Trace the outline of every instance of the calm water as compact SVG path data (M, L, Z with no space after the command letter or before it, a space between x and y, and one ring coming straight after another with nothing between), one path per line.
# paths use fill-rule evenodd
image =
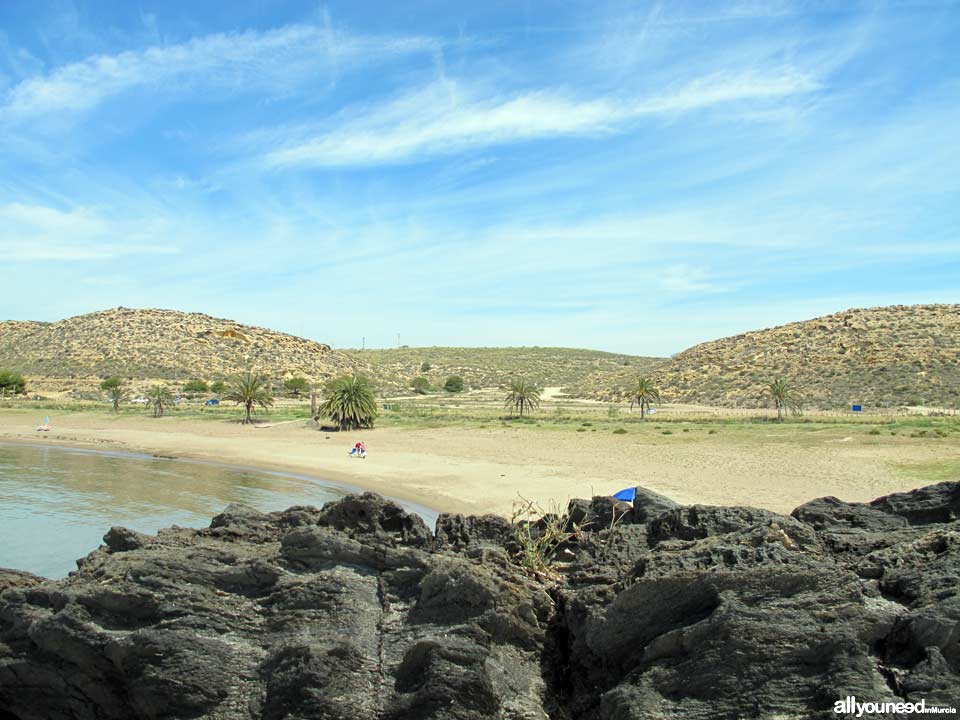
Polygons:
M233 468L185 460L164 460L142 455L98 452L63 448L0 444L0 566L20 569L53 578L62 577L77 567L74 561L100 545L104 534L113 524L151 533L174 524L187 527L207 527L211 518L231 502L240 502L264 511L284 509L292 505L320 505L356 489L291 474ZM404 502L406 507L420 513L431 528L435 522L436 513Z

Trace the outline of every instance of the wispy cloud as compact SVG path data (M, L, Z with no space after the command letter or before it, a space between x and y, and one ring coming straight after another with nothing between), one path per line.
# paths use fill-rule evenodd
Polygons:
M659 283L664 290L679 294L717 292L723 289L712 282L708 281L708 276L706 271L700 268L684 264L674 264L666 267L659 275Z
M46 206L11 203L0 207L0 252L12 262L51 261L65 262L106 260L137 255L176 254L179 248L160 241L154 228L132 228L115 221L108 221L90 209L82 208L65 211ZM125 237L126 241L117 240Z
M60 67L50 73L27 78L10 88L0 104L0 119L23 120L54 113L87 111L107 99L138 87L151 86L174 88L180 83L189 86L216 86L245 91L258 90L285 92L321 67L333 72L342 67L356 67L411 53L433 53L437 47L435 39L419 36L388 37L356 35L337 31L329 26L293 25L269 31L205 35L180 44L162 45L111 55L100 55Z
M355 110L334 129L266 154L264 160L269 167L374 165L415 161L421 158L452 153L478 147L569 135L599 135L620 131L643 116L688 112L739 101L763 101L812 92L821 87L815 78L789 67L768 73L718 73L697 79L658 94L643 97L579 99L555 90L522 93L509 98L484 98L450 81L412 92L372 110Z

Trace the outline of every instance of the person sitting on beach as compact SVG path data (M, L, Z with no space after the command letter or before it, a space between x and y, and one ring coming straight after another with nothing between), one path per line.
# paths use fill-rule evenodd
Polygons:
M359 456L361 459L365 459L367 455L366 445L361 441L358 445L359 445Z
M362 442L357 442L354 446L349 453L352 456L359 456L363 447Z

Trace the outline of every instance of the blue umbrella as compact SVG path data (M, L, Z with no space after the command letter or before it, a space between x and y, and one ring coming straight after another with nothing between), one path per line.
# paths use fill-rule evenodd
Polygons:
M631 487L620 491L613 495L614 498L623 501L630 502L634 502L636 495L636 487Z

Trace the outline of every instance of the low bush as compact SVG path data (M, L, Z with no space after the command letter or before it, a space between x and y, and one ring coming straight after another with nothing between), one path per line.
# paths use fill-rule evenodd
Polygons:
M451 393L458 393L464 391L464 382L462 377L454 375L447 378L444 384L444 390Z

